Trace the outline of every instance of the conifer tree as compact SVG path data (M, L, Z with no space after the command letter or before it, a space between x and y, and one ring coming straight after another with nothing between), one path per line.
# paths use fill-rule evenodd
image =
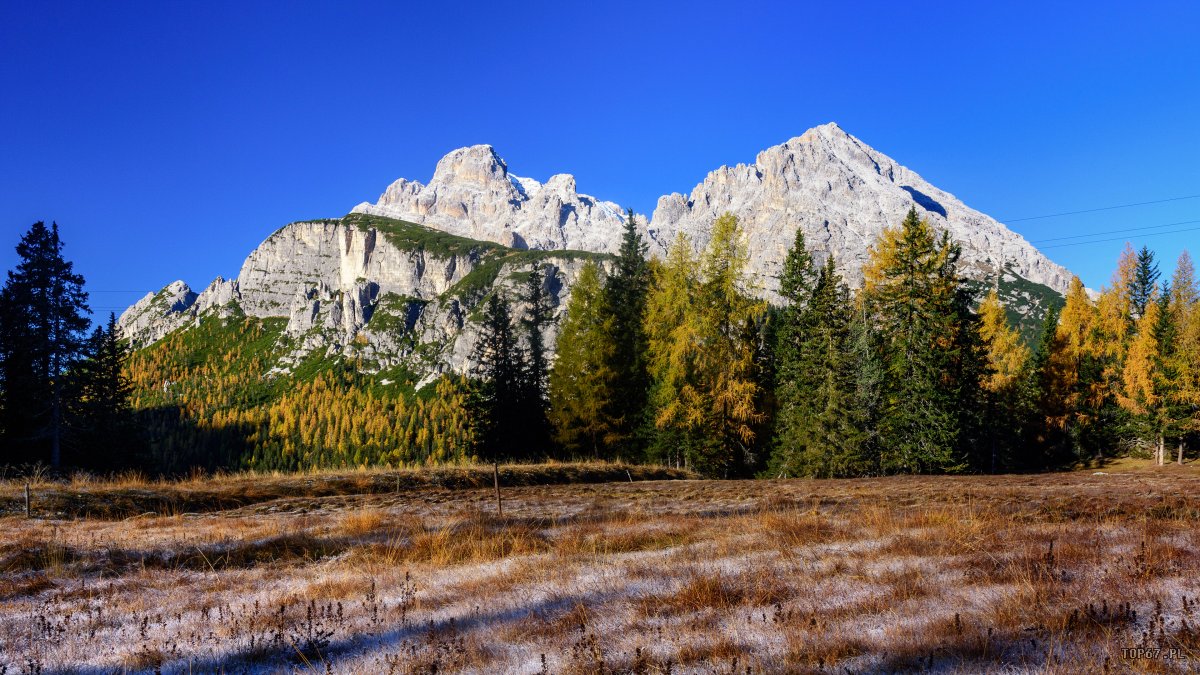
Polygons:
M1079 445L1081 450L1095 457L1100 457L1105 452L1117 447L1130 430L1130 409L1120 403L1124 390L1124 373L1127 354L1137 329L1138 308L1133 294L1138 285L1139 257L1127 243L1120 256L1116 270L1109 285L1103 288L1095 304L1095 321L1084 347L1085 356L1087 393L1082 402L1080 410L1088 422L1080 427Z
M797 314L796 328L787 344L793 356L786 375L779 380L778 436L769 474L826 477L862 475L872 471L873 463L866 450L865 420L859 409L859 363L854 352L853 309L848 292L831 257L820 270L810 296Z
M133 386L126 372L129 356L128 346L121 339L114 314L110 313L107 324L96 328L87 342L86 358L79 363L74 375L74 398L75 408L72 423L75 433L76 464L108 470L131 466L136 459L137 451L131 401Z
M1164 434L1162 408L1164 401L1161 392L1163 362L1161 348L1155 328L1160 322L1160 305L1151 298L1137 322L1136 334L1131 343L1122 370L1123 387L1117 397L1119 404L1131 414L1136 432L1142 437L1152 441L1153 454L1158 465L1164 464Z
M1182 313L1176 356L1179 375L1175 395L1179 410L1179 424L1183 434L1178 451L1181 458L1185 450L1184 445L1188 436L1194 440L1200 433L1200 302L1193 301L1188 309Z
M1168 290L1163 293L1164 306L1158 332L1159 342L1165 345L1165 386L1167 426L1177 439L1176 461L1182 465L1188 436L1200 430L1200 310L1200 291L1197 287L1194 266L1189 253L1185 250L1179 256Z
M520 402L524 427L526 432L525 446L530 454L539 455L548 452L550 443L550 426L548 416L548 393L549 361L545 346L544 331L553 319L549 296L545 288L546 278L541 267L535 264L530 269L525 285L522 299L526 308L525 314L521 321L526 345L525 368L522 379L523 385L520 394Z
M899 228L886 229L871 250L870 260L864 271L863 301L881 333L886 379L880 422L881 469L890 473L950 471L965 469L971 459L972 436L981 353L964 286L957 274L958 247L945 235L937 239L928 224L912 208Z
M39 220L21 239L16 248L19 259L16 269L9 271L0 298L0 342L4 345L0 367L6 395L3 424L9 454L0 460L15 463L47 461L54 467L60 466L67 427L66 413L70 404L67 374L84 353L89 310L83 279L62 255L63 244L56 223L48 228Z
M524 396L527 390L526 378L527 366L513 324L508 302L497 292L490 295L484 309L480 332L473 355L474 375L477 380L472 405L477 426L472 435L477 442L476 452L482 458L493 463L522 456L526 448Z
M589 456L593 458L610 458L619 454L620 420L613 417L614 397L617 390L617 375L612 366L616 345L613 334L615 320L602 285L600 268L590 260L584 265L572 290L570 301L559 331L555 366L549 377L550 416L556 431L556 439L571 456Z
M987 423L989 459L988 470L994 472L1003 469L1028 468L1029 458L1016 456L1020 452L1025 433L1027 380L1030 370L1031 352L1021 339L1019 332L1010 326L1005 308L999 299L997 290L993 288L978 307L980 335L987 359L987 370L981 382L987 404Z
M714 224L711 240L701 259L702 280L697 299L700 345L697 362L698 383L706 400L707 422L706 442L698 458L701 470L714 475L723 475L751 466L755 460L752 454L756 437L756 427L764 416L758 405L761 394L756 361L758 345L754 341L757 326L766 313L766 304L750 296L747 286L746 267L748 263L747 247L736 216L726 212Z
M746 288L746 249L736 217L726 213L715 222L711 240L701 258L698 277L687 239L680 234L668 255L668 259L650 295L646 319L650 371L653 379L651 400L657 434L656 447L664 449L668 460L681 460L684 465L710 475L724 476L753 466L757 427L763 422L761 380L758 369L760 327L766 312L765 304L750 297Z
M1099 362L1093 355L1091 346L1098 319L1097 311L1080 279L1073 276L1052 339L1041 379L1040 404L1048 429L1058 436L1056 457L1082 458L1085 451L1082 440L1091 423L1090 412L1101 391Z
M700 331L698 316L692 305L699 283L695 262L690 243L681 231L669 249L665 261L657 270L647 300L644 328L647 340L647 364L651 382L649 405L654 431L650 454L656 460L673 466L690 466L694 455L693 446L699 439L705 418L703 399L697 384L699 335Z
M778 313L778 324L775 334L775 399L777 408L775 417L774 442L770 471L774 475L812 475L804 468L802 459L804 448L800 436L807 419L811 390L803 352L812 335L813 327L808 324L813 315L807 311L812 298L816 274L811 255L807 249L802 229L798 228L793 246L786 255L780 280L780 292L786 303Z
M1040 468L1061 463L1067 448L1066 437L1058 421L1066 416L1061 407L1065 405L1064 396L1059 393L1054 359L1062 350L1062 343L1057 335L1061 308L1051 305L1043 319L1038 341L1031 357L1031 373L1028 402L1032 409L1026 444L1035 461L1025 462L1027 468Z
M634 457L639 455L645 446L642 430L645 425L650 383L647 362L647 338L643 323L652 276L649 263L646 256L648 247L637 230L632 208L628 212L620 247L604 286L605 300L612 314L613 323L611 331L613 346L609 367L614 375L613 394L607 414L618 422L611 434L612 442L622 444L625 456Z
M1149 248L1144 245L1136 255L1135 269L1129 290L1132 319L1138 319L1144 316L1148 305L1152 300L1155 294L1160 273L1154 254Z

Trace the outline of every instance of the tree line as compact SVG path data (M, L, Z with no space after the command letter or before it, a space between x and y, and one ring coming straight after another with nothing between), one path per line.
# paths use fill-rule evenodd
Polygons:
M1162 283L1153 252L1125 250L1112 283L1093 300L1075 277L1063 305L1046 316L1038 344L1025 345L999 298L997 279L981 301L960 271L961 247L910 210L903 222L886 230L870 249L861 289L850 291L832 258L815 259L799 230L780 277L781 306L770 306L750 285L746 247L736 218L728 213L715 221L709 245L701 253L681 234L662 261L646 258L646 247L629 216L620 250L608 271L592 261L582 268L560 327L553 370L545 371L546 358L537 358L541 308L516 323L500 294L489 297L475 380L483 394L472 401L484 430L475 435L479 455L512 458L554 455L647 461L683 466L711 476L854 476L917 473L1030 471L1057 468L1129 453L1150 453L1162 464L1172 444L1179 463L1200 434L1200 311L1192 261L1184 252L1170 281ZM521 301L532 308L538 279L536 270Z
M1093 298L1076 277L1060 309L1052 308L1035 345L1023 342L993 286L981 300L959 271L960 247L945 234L938 234L913 211L873 243L859 289L849 289L832 258L814 256L799 231L780 272L778 306L766 302L750 280L744 235L734 215L719 217L702 251L680 234L662 260L650 258L630 213L618 252L609 263L583 265L559 323L555 353L546 348L554 312L548 292L550 268L535 266L522 274L509 296L500 288L485 298L469 375L444 377L416 396L383 386L355 363L320 364L289 385L268 375L278 330L250 319L207 320L131 355L112 318L91 332L83 280L64 257L57 227L36 223L16 247L20 260L0 294L0 464L42 463L107 470L133 466L171 474L199 468L299 469L471 461L593 458L671 464L712 476L836 476L1044 470L1133 452L1181 462L1200 435L1200 309L1191 259L1181 255L1171 279L1163 280L1151 250L1123 252L1112 282Z

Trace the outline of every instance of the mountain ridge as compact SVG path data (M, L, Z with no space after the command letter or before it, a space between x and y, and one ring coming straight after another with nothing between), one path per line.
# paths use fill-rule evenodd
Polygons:
M402 178L389 185L376 203L362 202L343 218L296 222L277 229L248 255L236 279L217 279L199 294L178 281L141 299L122 314L118 325L135 346L145 346L208 315L287 319L287 345L280 372L316 352L365 359L382 371L402 363L425 381L441 372L465 372L476 328L470 317L478 303L497 290L511 297L530 262L547 264L547 292L561 313L584 258L601 259L618 248L625 219L619 206L579 192L572 175L556 174L544 182L515 175L491 145L477 145L454 150L440 160L428 184ZM756 154L754 163L715 168L687 195L672 192L659 199L651 219L635 215L636 226L647 238L651 255L662 256L678 234L685 234L697 249L705 247L713 220L727 210L740 217L749 248L751 285L757 294L778 302L778 271L799 227L819 263L832 256L851 286L859 285L868 250L883 229L897 225L909 208L916 207L935 229L948 232L963 246L962 271L977 287L998 286L1006 292L1011 315L1027 334L1072 276L1016 234L830 122Z

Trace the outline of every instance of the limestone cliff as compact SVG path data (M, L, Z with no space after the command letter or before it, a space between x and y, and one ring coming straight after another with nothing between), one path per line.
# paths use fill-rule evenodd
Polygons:
M572 284L586 259L601 259L582 252L519 251L487 242L473 241L388 218L354 214L342 219L293 223L273 233L249 255L235 281L217 280L198 296L180 280L140 301L123 313L117 325L136 347L148 345L174 330L202 321L240 315L263 319L283 318L288 320L278 342L279 372L285 372L311 357L346 355L370 371L401 369L424 381L444 371L466 372L479 329L471 313L490 293L501 292L514 301L514 313L522 312L517 285L534 263L542 269L550 302L559 311L564 310ZM546 336L553 345L555 330Z

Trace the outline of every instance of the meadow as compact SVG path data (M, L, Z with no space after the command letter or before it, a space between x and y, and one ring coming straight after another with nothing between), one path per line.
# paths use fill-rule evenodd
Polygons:
M1200 658L1200 473L1190 467L1149 468L1126 462L1095 471L1034 475L735 481L697 480L680 471L606 465L503 467L504 513L497 514L489 467L429 471L203 477L171 483L139 480L35 482L32 519L23 514L23 482L0 480L0 673L218 672L417 673L824 673L957 672L1062 673L1192 672Z

